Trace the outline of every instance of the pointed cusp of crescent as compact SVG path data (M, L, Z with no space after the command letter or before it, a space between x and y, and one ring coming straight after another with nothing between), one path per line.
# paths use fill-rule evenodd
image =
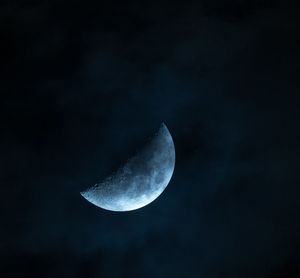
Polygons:
M146 146L113 174L104 179L103 181L92 186L81 193L84 198L93 204L104 209L114 211L128 211L138 209L147 205L156 199L162 193L169 183L173 174L175 166L175 146L171 135L165 124L162 124L158 131Z

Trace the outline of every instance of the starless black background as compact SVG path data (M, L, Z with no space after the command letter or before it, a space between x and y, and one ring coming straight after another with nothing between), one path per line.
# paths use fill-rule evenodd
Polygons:
M299 170L299 100L300 78L299 4L291 1L200 0L196 1L82 1L72 0L2 1L0 7L0 87L1 93L0 180L1 184L0 277L205 277L256 278L300 277ZM161 122L165 122L174 138L177 156L175 173L165 192L155 201L142 209L126 213L109 212L92 205L82 198L79 192L104 178L140 149L157 130Z

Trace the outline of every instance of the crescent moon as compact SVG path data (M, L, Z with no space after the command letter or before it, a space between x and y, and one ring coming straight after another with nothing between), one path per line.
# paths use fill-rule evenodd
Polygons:
M141 208L147 205L153 201L162 193L169 183L173 174L175 166L175 146L171 135L164 122L158 131L146 146L136 155L129 160L113 174L100 183L95 185L80 193L86 200L101 208L112 211L129 211Z

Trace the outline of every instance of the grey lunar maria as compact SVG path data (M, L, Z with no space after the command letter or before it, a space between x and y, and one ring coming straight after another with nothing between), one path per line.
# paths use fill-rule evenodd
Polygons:
M137 209L145 206L155 200L164 190L168 184L172 176L175 165L175 149L173 140L169 131L165 124L162 124L160 128L153 138L143 149L120 168L112 175L108 177L102 182L91 187L80 194L87 200L93 204L104 209L114 211L128 211Z

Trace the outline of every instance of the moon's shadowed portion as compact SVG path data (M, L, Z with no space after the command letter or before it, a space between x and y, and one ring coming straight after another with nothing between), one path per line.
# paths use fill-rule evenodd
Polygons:
M172 176L175 165L175 147L170 132L163 123L158 132L148 144L136 155L132 158L123 166L112 175L108 177L102 182L93 186L87 190L80 193L84 198L93 204L104 209L115 211L128 211L137 209L147 205L156 199L161 194L168 184Z

